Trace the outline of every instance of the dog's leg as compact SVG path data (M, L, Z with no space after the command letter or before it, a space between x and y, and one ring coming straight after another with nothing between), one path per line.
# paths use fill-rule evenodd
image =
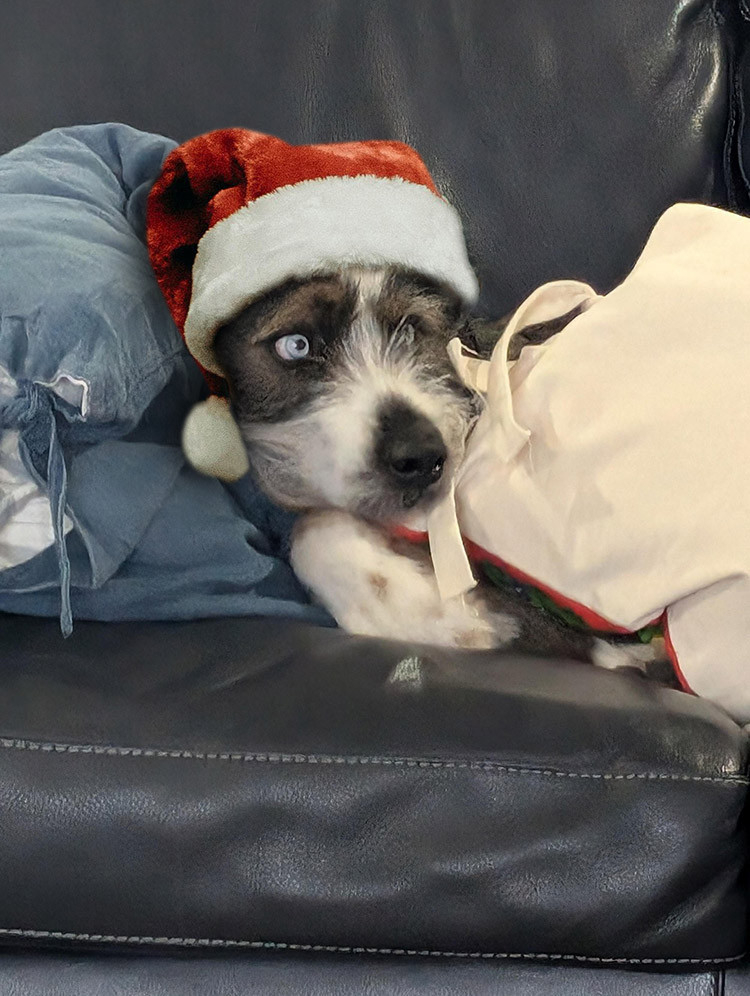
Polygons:
M571 629L537 609L518 593L480 586L462 599L441 600L429 556L423 548L409 546L408 553L398 552L383 531L341 510L311 512L299 520L292 536L291 563L297 575L317 600L330 612L342 628L352 633L455 647L482 649L508 647L519 653L576 659L614 670L634 668L648 672L648 665L659 657L657 648L636 643L613 645L593 635Z
M548 612L533 605L519 586L508 585L501 588L491 584L481 590L491 612L503 611L515 619L519 632L512 646L515 651L528 654L568 658L588 662L607 670L637 670L663 684L671 666L665 668L664 662L668 660L663 640L655 639L649 644L643 644L637 638L623 639L616 637L608 640L604 635L574 628Z
M518 626L512 616L489 611L481 599L470 593L462 599L441 600L428 555L418 547L407 555L396 552L382 531L343 511L332 510L310 513L299 521L292 538L291 563L297 575L344 629L353 633L457 647L486 648L508 645L518 636Z

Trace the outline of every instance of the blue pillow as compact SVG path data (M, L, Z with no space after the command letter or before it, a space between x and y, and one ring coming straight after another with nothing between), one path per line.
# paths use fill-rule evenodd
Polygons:
M61 622L65 633L71 632L70 565L64 537L67 473L65 456L84 444L121 437L134 429L155 398L171 383L182 386L182 407L186 410L196 397L194 364L186 351L153 274L145 244L145 206L148 193L174 142L116 123L53 130L0 157L0 373L6 388L0 400L0 428L19 432L18 450L31 477L49 494L62 600Z
M56 407L69 424L68 438L71 442L91 440L91 426L96 426L95 438L118 437L134 428L145 410L180 365L191 363L152 272L144 239L146 196L174 142L160 136L143 133L119 123L55 129L0 157L0 365L20 384L33 384L54 391Z
M63 633L71 633L73 617L99 619L176 619L215 615L281 615L331 625L334 620L310 602L283 557L292 517L273 507L245 478L230 491L185 466L178 440L184 415L206 389L198 368L186 350L152 272L144 240L146 197L174 143L118 123L53 130L0 158L0 429L18 432L18 450L31 477L49 496L55 542L28 560L0 572L0 611L47 615L60 611ZM64 515L74 527L65 535Z

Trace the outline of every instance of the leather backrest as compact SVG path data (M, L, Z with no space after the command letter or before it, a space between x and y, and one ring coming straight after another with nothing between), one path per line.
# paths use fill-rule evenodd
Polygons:
M416 144L445 194L457 204L465 217L469 246L483 285L482 311L502 315L540 281L565 277L582 278L606 292L628 270L659 212L682 198L742 206L746 201L737 164L733 76L740 28L740 0L654 0L628 4L615 0L319 0L224 0L210 5L193 0L131 0L120 9L96 0L73 0L32 6L23 0L5 0L0 7L0 152L52 126L115 119L182 140L212 128L243 124L300 142L393 137Z

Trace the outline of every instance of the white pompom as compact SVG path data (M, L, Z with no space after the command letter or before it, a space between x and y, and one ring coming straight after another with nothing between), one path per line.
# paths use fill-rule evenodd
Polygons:
M194 468L204 474L228 481L235 481L242 477L249 469L247 453L237 424L232 415L228 400L217 396L212 396L193 407L186 420L182 435L182 444L185 455Z

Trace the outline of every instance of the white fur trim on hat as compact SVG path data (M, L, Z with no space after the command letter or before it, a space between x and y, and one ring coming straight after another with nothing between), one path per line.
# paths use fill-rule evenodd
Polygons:
M215 396L211 396L193 407L188 415L183 428L182 443L184 453L194 468L202 473L227 481L236 481L249 471L248 457L239 429L226 399Z
M479 291L476 278L468 260L460 218L452 206L424 186L401 179L365 175L356 177L328 177L288 185L252 201L209 229L201 239L192 273L193 289L184 331L187 348L205 369L222 374L212 349L215 330L241 311L255 297L287 279L351 265L402 265L448 283L466 301L473 304Z

